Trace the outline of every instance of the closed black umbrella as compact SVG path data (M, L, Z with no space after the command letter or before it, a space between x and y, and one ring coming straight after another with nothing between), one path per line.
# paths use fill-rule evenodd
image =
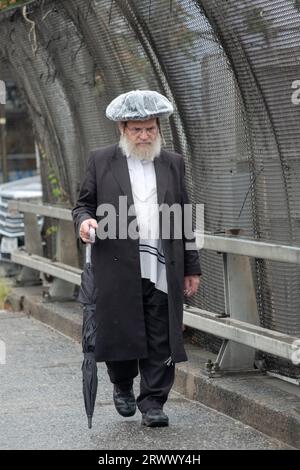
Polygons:
M91 243L88 243L86 247L86 261L84 270L81 276L81 285L78 297L78 301L83 304L82 346L83 350L84 358L82 365L83 391L86 412L88 419L88 427L92 428L92 418L94 410L97 391L98 380L97 375L97 365L94 353L96 340L97 326L95 317L96 305L97 289L95 286L93 269L91 261ZM95 231L91 226L90 231L90 239L93 244L95 238Z

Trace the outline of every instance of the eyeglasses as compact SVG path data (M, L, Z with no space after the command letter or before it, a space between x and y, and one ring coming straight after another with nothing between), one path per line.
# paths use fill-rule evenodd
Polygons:
M142 127L144 128L138 127L131 127L125 126L129 131L131 133L136 136L141 135L143 132L145 130L148 136L151 136L157 133L158 128L157 126L153 126L148 128Z

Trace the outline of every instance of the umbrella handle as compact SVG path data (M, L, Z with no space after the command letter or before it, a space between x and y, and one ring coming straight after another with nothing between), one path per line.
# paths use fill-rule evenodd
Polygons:
M91 225L89 229L89 234L90 242L87 243L86 250L86 263L91 263L91 247L93 242L94 244L95 240L95 230Z

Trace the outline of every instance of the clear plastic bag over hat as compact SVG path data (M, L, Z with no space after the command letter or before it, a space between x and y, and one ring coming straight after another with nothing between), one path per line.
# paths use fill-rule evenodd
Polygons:
M143 120L159 117L168 117L173 113L174 109L172 104L166 97L155 91L145 90L135 90L120 95L111 102L106 109L106 116L110 119L114 121Z

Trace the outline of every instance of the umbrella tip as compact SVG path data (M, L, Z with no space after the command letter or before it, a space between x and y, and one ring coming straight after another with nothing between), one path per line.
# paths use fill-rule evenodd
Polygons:
M92 427L92 417L88 417L88 428L91 429Z

